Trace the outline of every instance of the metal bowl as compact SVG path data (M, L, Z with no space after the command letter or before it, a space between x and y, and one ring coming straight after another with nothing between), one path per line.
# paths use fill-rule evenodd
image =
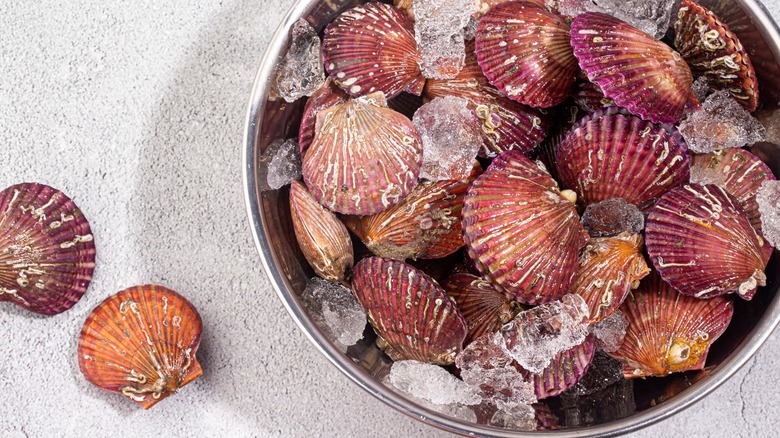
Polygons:
M294 320L317 348L340 370L361 387L396 410L433 426L460 434L512 437L534 435L539 432L515 431L464 422L427 409L398 394L380 382L389 369L390 361L375 345L372 330L367 330L365 340L342 353L328 340L302 307L298 295L313 274L297 247L290 219L287 188L277 191L265 191L259 181L265 181L266 166L261 157L263 151L275 139L296 137L305 98L291 104L279 99L270 101L269 92L275 66L284 55L289 44L289 32L293 23L301 17L306 18L319 31L339 13L360 2L356 0L299 0L292 7L276 32L259 67L249 104L244 137L243 173L246 202L253 235L265 269L277 293ZM767 268L768 286L760 289L753 301L736 300L736 316L726 333L712 346L706 371L685 373L661 379L633 380L630 385L614 389L610 401L584 407L552 401L546 403L547 410L557 417L562 430L544 431L545 435L607 436L621 434L644 427L676 414L704 397L733 375L760 347L780 321L780 299L775 299L780 285L780 257L776 251ZM751 56L759 77L764 109L775 109L780 101L780 30L763 6L756 0L701 0L702 4L714 10L738 35ZM780 150L775 145L761 144L753 148L772 168L776 175L780 175ZM618 406L604 408L617 400L621 401Z

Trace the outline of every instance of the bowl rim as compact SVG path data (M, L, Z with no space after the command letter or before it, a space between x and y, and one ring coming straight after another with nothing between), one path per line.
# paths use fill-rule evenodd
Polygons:
M256 140L260 126L258 116L263 112L273 76L275 61L279 59L289 40L289 31L296 20L309 14L320 0L296 0L280 23L266 49L256 75L247 108L244 130L242 153L244 197L253 238L265 271L275 291L290 315L309 340L332 364L361 388L397 411L431 426L460 435L509 437L539 436L540 432L550 437L593 436L603 437L620 435L650 426L683 411L709 394L731 377L750 360L780 323L780 298L774 298L754 328L731 355L722 362L714 372L672 398L638 413L604 424L578 428L547 431L515 431L459 421L413 403L384 385L334 347L324 336L304 311L292 290L290 282L281 272L278 261L269 244L271 237L264 226L266 216L258 200L258 188L256 176ZM763 4L756 0L732 0L742 6L745 13L757 26L761 35L768 44L776 60L780 60L780 29Z

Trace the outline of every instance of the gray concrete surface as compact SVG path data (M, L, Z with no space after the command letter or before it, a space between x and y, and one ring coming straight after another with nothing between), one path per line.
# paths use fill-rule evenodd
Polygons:
M269 285L251 240L242 199L239 152L245 106L258 62L270 36L292 0L113 1L79 0L69 2L4 0L0 9L0 188L22 181L38 181L58 187L73 197L91 221L98 251L98 267L89 293L70 311L55 317L36 317L7 302L0 305L0 395L0 436L351 436L447 436L387 408L344 378L312 347L291 321ZM76 338L87 313L105 297L125 287L146 282L162 283L188 296L204 316L205 332L199 355L205 375L147 413L123 397L98 390L85 382L76 365ZM637 434L644 437L689 435L700 436L779 436L777 370L780 361L780 342L775 335L744 369L706 400L674 418ZM770 0L766 5L779 17L780 1Z

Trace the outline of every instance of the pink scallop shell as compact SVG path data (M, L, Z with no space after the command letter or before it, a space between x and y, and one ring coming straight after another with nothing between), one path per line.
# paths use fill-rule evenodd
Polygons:
M539 374L532 374L523 370L525 377L533 383L537 399L541 400L559 395L578 383L587 372L595 354L595 339L591 334L579 345L558 354L553 358L550 365Z
M304 157L306 152L314 139L316 122L316 115L321 111L345 102L349 99L349 96L333 83L332 79L329 77L318 90L311 95L306 102L299 130L298 143L301 157Z

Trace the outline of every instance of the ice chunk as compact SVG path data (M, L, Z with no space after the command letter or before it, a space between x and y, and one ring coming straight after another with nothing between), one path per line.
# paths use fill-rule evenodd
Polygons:
M617 309L613 314L599 322L591 327L591 331L595 337L597 346L606 352L612 352L617 351L620 347L626 334L629 323L624 313Z
M713 91L709 84L708 80L706 76L701 76L694 81L692 86L692 90L700 102L705 101L708 96L713 93Z
M762 231L765 239L776 248L780 245L780 181L770 181L763 182L756 196L756 201L758 205L761 218Z
M280 139L275 141L270 144L264 154L264 160L267 164L267 185L274 190L278 189L300 178L302 173L301 166L301 162L298 145L296 139L290 139L284 140Z
M701 166L692 166L690 169L690 182L694 184L700 184L702 185L711 184L725 187L726 181L726 175L719 171Z
M526 404L512 404L506 405L500 404L498 409L488 422L489 425L508 429L523 430L536 430L537 422L534 408Z
M413 122L422 138L423 144L423 165L420 176L431 181L450 180L456 180L465 178L470 174L480 147L482 143L476 118L468 108L468 100L461 98L448 96L434 99L421 107L414 113Z
M774 111L763 111L758 115L758 119L766 129L766 140L776 145L780 145L780 110L776 110Z
M509 323L503 326L494 336L494 341L498 345L523 368L533 373L541 373L551 362L555 355L582 343L589 332L588 325L589 312L587 304L579 295L567 294L561 300L541 305L520 313Z
M463 31L465 41L470 41L475 39L475 35L476 33L479 20L472 16Z
M626 22L658 39L663 38L670 26L673 15L676 15L679 8L680 0L559 0L558 9L561 15L574 17L586 12L598 12L608 14Z
M478 0L413 0L413 12L415 19L415 37L421 57L420 66L425 77L431 78L448 79L453 78L458 74L465 64L465 47L464 28L468 25L472 14L477 11L479 4Z
M480 403L482 399L474 389L463 381L458 379L447 371L439 366L411 360L396 361L391 368L390 374L384 380L401 392L419 399L426 400L437 405L448 405L452 404L463 405L475 405Z
M353 295L349 289L340 284L315 277L310 280L300 297L303 305L308 311L310 316L314 321L325 333L328 338L336 343L342 351L346 351L347 346L353 345L363 338L363 334L367 321L365 312L362 306Z
M623 379L622 364L602 351L597 350L587 372L579 382L573 387L566 391L566 395L572 395L581 396L593 394L606 388L614 384Z
M290 49L277 67L274 88L277 94L289 102L294 102L304 96L310 96L322 85L325 80L324 66L321 54L320 40L314 28L304 19L300 19L293 25Z
M581 223L591 237L605 237L614 236L624 232L630 232L638 235L644 228L644 216L640 210L635 206L626 202L623 198L611 198L588 206L582 216Z
M765 128L756 119L725 91L721 90L710 95L704 102L701 109L690 113L680 125L679 130L686 141L690 150L696 153L707 153L722 149L748 146L764 140L766 132Z

